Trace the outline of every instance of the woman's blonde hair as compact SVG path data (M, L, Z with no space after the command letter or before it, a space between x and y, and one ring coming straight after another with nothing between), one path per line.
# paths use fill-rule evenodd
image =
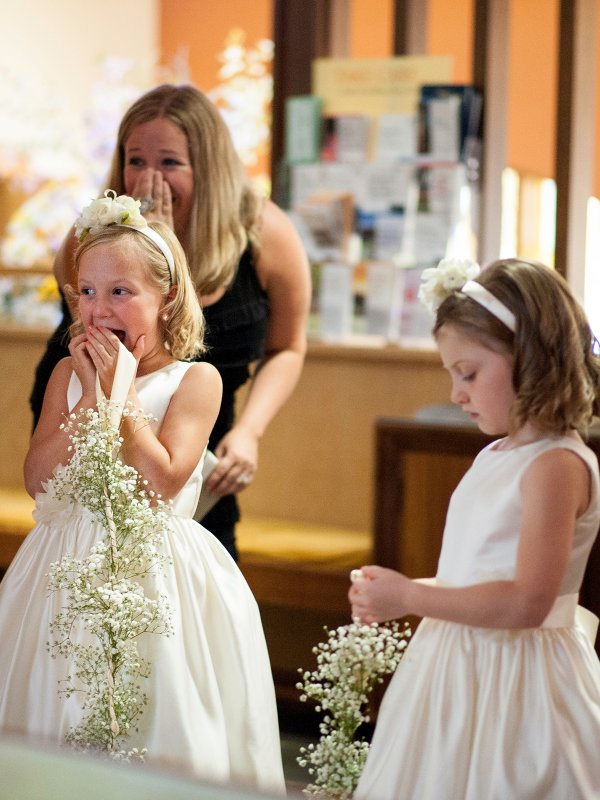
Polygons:
M166 300L158 321L164 343L174 358L180 360L191 359L205 351L204 338L204 319L195 289L191 279L183 249L173 231L163 222L150 222L150 226L162 237L173 254L174 264L173 280L165 257L156 244L133 227L122 225L108 225L95 234L89 233L75 251L75 265L78 270L81 257L92 248L101 244L131 248L138 252L146 265L148 278ZM81 319L76 318L70 330L71 337L82 332ZM72 298L77 295L73 288L68 286L68 296ZM173 296L168 298L174 288Z
M451 294L439 307L434 328L434 335L447 323L462 329L465 334L493 350L506 353L513 360L513 384L517 397L511 409L511 433L530 422L543 431L557 436L573 429L585 430L600 410L600 359L594 352L595 340L584 312L567 283L557 272L537 262L512 259L495 261L484 269L476 280L506 306L517 317L515 334L476 301L458 292Z
M125 114L120 125L108 183L119 194L124 193L125 145L135 127L158 118L168 119L180 128L187 138L194 181L193 203L183 245L187 255L192 280L201 294L208 294L231 283L241 256L248 244L258 245L257 228L260 213L261 201L247 180L242 163L234 148L230 133L218 110L203 93L190 85L178 86L164 84L146 93L135 102Z

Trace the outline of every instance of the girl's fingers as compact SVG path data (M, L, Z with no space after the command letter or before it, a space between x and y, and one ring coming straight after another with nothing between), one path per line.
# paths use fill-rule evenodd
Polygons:
M145 348L145 336L141 335L137 340L134 346L132 353L138 364L144 352Z
M72 338L69 343L69 348L70 350L71 346L76 347L80 345L87 340L87 336L84 332L84 334L79 334L79 335Z
M119 338L108 328L90 326L88 330L88 340L97 342L101 346L107 350L118 354L119 344Z
M107 374L114 370L118 356L118 352L119 342L118 338L107 329L90 327L88 331L87 342L87 351L97 371L102 373Z

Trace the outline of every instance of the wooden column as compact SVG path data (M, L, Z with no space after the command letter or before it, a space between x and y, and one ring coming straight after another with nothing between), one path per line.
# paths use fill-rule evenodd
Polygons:
M498 258L500 254L502 198L502 174L507 162L508 53L509 33L509 3L505 0L475 0L475 15L473 61L473 82L483 93L483 126L482 185L480 203L480 216L478 236L478 259L484 264Z
M427 54L427 18L428 4L427 0L395 0L394 7L394 55L416 55Z
M578 297L583 298L585 277L586 218L588 198L593 194L595 73L595 43L597 0L560 0L559 60L557 97L556 146L555 170L557 191L555 267L569 282Z
M329 31L328 56L334 58L344 58L350 56L350 0L329 0L330 4L329 15Z
M274 0L273 13L274 24L273 37L274 42L272 126L271 161L271 171L273 186L273 197L275 201L284 204L282 161L284 150L285 99L291 95L310 94L312 63L315 58L335 56L342 57L348 54L349 28L349 0Z

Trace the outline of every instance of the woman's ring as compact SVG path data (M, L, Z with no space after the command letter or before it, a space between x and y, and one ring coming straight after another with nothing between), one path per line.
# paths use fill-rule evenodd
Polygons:
M151 197L146 197L141 199L140 204L140 211L142 215L153 210L154 206L154 199Z
M238 483L243 484L249 484L251 479L249 475L245 474L240 474L237 479Z

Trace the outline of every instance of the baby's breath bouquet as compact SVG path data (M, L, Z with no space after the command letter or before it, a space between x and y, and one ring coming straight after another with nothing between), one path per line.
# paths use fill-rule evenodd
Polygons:
M69 434L71 458L66 466L58 468L40 501L58 505L66 510L80 504L105 529L106 535L93 546L86 558L79 560L68 554L49 568L49 586L51 593L62 589L67 601L50 624L49 650L53 657L64 656L71 661L71 673L61 684L58 692L67 697L76 694L82 698L83 719L67 733L67 739L75 748L105 750L116 758L143 757L143 752L123 750L124 740L142 713L147 700L140 683L150 672L150 664L140 657L136 641L142 633L168 634L172 633L171 612L165 596L147 597L140 580L164 566L169 559L161 551L160 542L169 526L169 515L165 504L152 491L148 491L136 470L119 460L118 453L123 441L113 420L121 418L110 401L102 400L95 409L73 413L62 427ZM135 425L148 423L149 417L126 405L123 414L134 418Z
M303 680L296 685L301 692L300 701L306 701L310 698L317 702L316 710L325 712L319 727L321 735L318 743L301 748L297 763L307 768L314 781L305 788L305 794L323 798L346 800L352 796L366 761L370 744L362 738L356 739L355 734L362 723L370 721L366 707L370 692L385 676L396 669L411 633L407 623L402 628L396 621L383 625L375 623L367 624L356 621L331 631L326 628L327 640L318 644L313 650L317 658L317 669L311 672L300 670Z

